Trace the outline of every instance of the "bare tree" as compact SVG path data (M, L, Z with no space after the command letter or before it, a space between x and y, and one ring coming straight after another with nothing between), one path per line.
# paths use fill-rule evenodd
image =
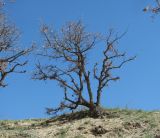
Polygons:
M24 72L26 71L21 71L15 70L19 67L23 66L28 62L26 61L22 61L19 59L28 53L29 53L31 49L21 49L16 46L16 43L18 39L20 34L17 28L12 24L8 22L5 14L3 11L3 4L4 3L0 2L0 88L3 87L5 87L7 84L4 82L6 78L10 73L15 73L13 72L20 73Z
M114 34L113 30L110 31L108 36L106 37L99 34L91 33L86 32L85 28L81 21L76 22L71 22L67 24L63 27L59 33L52 31L52 29L46 25L43 25L41 32L43 36L44 41L44 45L41 52L37 54L42 57L49 60L43 65L40 61L36 66L36 70L33 75L33 79L44 80L53 80L57 81L59 85L64 91L64 100L61 102L59 107L55 109L48 108L48 113L55 113L61 111L65 109L69 109L73 110L81 106L87 107L92 113L97 113L101 106L100 103L103 89L108 86L109 82L118 80L120 78L117 76L113 76L112 73L113 70L121 68L124 64L130 61L135 59L135 57L125 58L126 53L120 53L117 48L117 42L124 34L120 36L116 35L114 38ZM88 56L92 49L97 46L98 42L104 42L103 50L102 57L96 57L99 58L104 58L100 63L96 63L92 64L92 61L89 60ZM93 77L97 82L97 89L95 90L92 89L92 81ZM91 69L89 69L89 63L95 66ZM84 97L84 93L87 93L89 98ZM92 95L96 93L97 97L96 98ZM117 65L114 65L116 61Z
M155 2L155 6L153 7L149 5L146 6L143 10L144 12L148 12L148 11L154 14L158 14L160 11L160 1L158 0L154 0Z

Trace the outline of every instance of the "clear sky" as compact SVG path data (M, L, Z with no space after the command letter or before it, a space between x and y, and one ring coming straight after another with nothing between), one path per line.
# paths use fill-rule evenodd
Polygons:
M117 74L121 77L121 80L115 83L111 83L109 87L104 91L102 102L105 107L114 108L118 107L125 108L151 110L159 110L160 108L160 57L159 50L160 52L160 36L159 38L160 30L160 18L158 15L153 21L150 17L150 14L143 13L141 10L153 0L18 0L13 4L6 4L6 10L10 19L21 31L21 38L19 42L19 46L27 47L31 46L32 42L40 43L40 37L39 28L41 23L46 23L51 25L56 29L62 26L66 21L69 21L81 19L84 23L89 31L106 33L108 29L113 28L119 32L123 32L128 30L127 34L120 40L119 45L131 55L137 55L137 59L123 67ZM45 113L45 107L56 107L61 99L64 92L59 88L55 82L31 81L31 73L34 69L34 62L35 58L29 57L30 63L27 67L28 73L23 75L21 74L14 74L9 76L7 80L9 86L4 89L0 89L0 119L16 119L39 118L48 117ZM93 54L96 58L96 53Z

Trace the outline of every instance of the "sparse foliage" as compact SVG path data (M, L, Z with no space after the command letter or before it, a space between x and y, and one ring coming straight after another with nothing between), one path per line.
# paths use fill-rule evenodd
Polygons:
M64 26L59 33L54 31L49 27L47 25L43 25L41 31L44 41L44 45L41 52L37 54L48 60L44 65L40 61L36 66L36 70L33 75L33 79L44 80L53 80L57 81L59 85L64 91L64 101L62 101L59 107L55 109L47 109L48 114L64 110L65 108L73 110L79 106L83 106L88 108L92 113L94 112L98 113L100 111L101 107L100 103L103 89L108 86L109 82L118 80L120 78L117 76L113 76L112 73L113 70L121 68L124 64L130 61L135 59L135 57L125 58L127 53L121 53L118 51L117 44L118 41L124 34L120 36L116 35L115 36L113 30L109 31L108 37L95 33L90 33L86 32L86 29L81 21L76 22L71 22ZM103 42L104 46L100 47L104 49L101 57L96 58L103 58L102 62L98 63L94 63L93 67L90 71L89 67L89 63L92 64L92 62L88 60L88 54L92 52L90 51L97 46L98 42ZM98 83L97 90L92 90L92 81L93 77ZM96 93L97 96L94 101L93 93ZM89 99L84 96L85 91L88 95Z
M0 88L3 87L5 87L7 84L4 82L6 78L10 73L14 73L14 72L18 73L22 73L26 71L21 71L15 70L18 68L25 65L28 62L26 61L20 61L20 57L22 57L28 53L29 53L31 49L23 49L23 50L17 47L16 46L16 42L18 39L20 34L17 28L12 24L7 21L5 13L3 11L3 5L4 4L0 5ZM2 3L1 1L0 3Z

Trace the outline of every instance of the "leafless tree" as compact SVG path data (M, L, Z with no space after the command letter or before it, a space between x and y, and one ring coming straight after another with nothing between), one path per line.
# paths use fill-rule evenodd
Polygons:
M72 22L68 23L61 29L59 33L54 31L47 25L43 25L41 32L43 36L44 41L44 45L41 52L37 54L48 60L44 64L40 61L36 66L36 70L33 75L33 79L44 80L53 80L57 81L59 85L64 91L64 100L61 102L59 107L55 109L49 108L47 109L48 113L55 113L61 111L65 109L69 109L73 110L77 108L78 106L82 106L86 107L93 113L97 112L101 106L101 102L100 104L103 89L108 86L109 82L118 80L120 78L117 76L113 76L112 71L120 68L126 63L130 61L135 59L135 57L125 58L127 53L120 53L117 48L117 42L124 34L120 36L113 34L115 34L113 30L109 31L109 33L107 37L101 35L96 33L88 33L85 28L81 21L76 22ZM102 41L104 46L100 47L100 49L103 48L102 57L96 57L103 60L101 62L92 64L92 61L89 60L88 56L92 49L94 49ZM92 81L93 77L97 82L97 89L95 90L92 89ZM89 63L93 65L93 69L89 69ZM89 98L86 98L84 93L87 93ZM96 92L97 97L92 96ZM114 64L117 63L117 65Z
M154 0L155 2L155 6L153 7L149 5L146 6L143 10L144 12L148 12L148 11L154 14L158 14L160 11L160 1L158 0Z
M25 71L21 71L15 70L18 68L25 65L27 62L28 61L23 61L19 59L31 51L31 49L21 49L16 46L16 43L18 39L20 34L17 28L12 24L8 22L5 14L3 11L3 4L0 0L0 88L3 87L5 87L7 84L4 82L7 76L12 73L16 72L21 73Z

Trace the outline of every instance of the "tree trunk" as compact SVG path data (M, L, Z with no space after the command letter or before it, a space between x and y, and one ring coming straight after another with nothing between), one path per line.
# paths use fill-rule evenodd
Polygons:
M102 117L104 113L104 111L102 107L98 106L95 104L91 105L90 105L89 109L90 113L90 116L94 118Z

